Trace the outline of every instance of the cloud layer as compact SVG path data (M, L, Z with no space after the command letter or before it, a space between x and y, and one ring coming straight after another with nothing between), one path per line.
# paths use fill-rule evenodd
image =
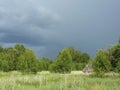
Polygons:
M2 36L1 37L1 42L10 43L20 43L31 44L36 44L41 45L44 41L43 42L44 35L48 29L54 28L54 25L58 22L58 18L59 19L57 15L51 12L46 10L45 8L41 7L37 8L33 5L29 5L29 4L33 4L28 1L29 0L25 1L21 0L22 1L14 1L16 0L10 1L7 0L3 2L2 6L0 6L0 32ZM6 5L6 2L9 3L7 7ZM22 7L22 3L24 2L24 4Z
M13 1L7 0L0 0L0 42L4 47L11 46L17 43L23 44L28 47L35 50L36 54L41 57L43 56L47 56L51 58L54 58L61 49L68 46L74 46L74 47L83 51L88 51L93 56L94 52L95 53L96 49L102 48L110 44L112 44L116 42L118 37L120 34L120 20L119 15L120 17L120 12L118 8L120 8L119 4L118 4L120 1L111 1L113 0L106 1L102 0L100 1L96 1L92 0L87 2L83 0L75 0L77 1L69 0L57 0L59 1L54 0L50 1L38 0L11 0Z

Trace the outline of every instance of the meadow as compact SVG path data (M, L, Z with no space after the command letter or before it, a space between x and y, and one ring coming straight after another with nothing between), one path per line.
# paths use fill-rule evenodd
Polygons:
M15 72L17 71L13 72L4 73L6 72L0 72L0 90L120 90L120 77L106 77L102 78L94 77L86 75L72 74L58 74L44 73L39 73L35 75L31 74L28 75L24 75L19 72Z

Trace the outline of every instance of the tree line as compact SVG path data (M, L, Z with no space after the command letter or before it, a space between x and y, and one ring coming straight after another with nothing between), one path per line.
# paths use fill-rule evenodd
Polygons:
M24 45L18 44L17 43L14 47L4 48L1 46L0 47L0 71L8 72L11 71L15 71L13 70L29 73L35 73L39 71L48 71L62 73L66 73L71 71L72 70L82 70L84 67L88 62L90 58L91 57L87 54L89 53L83 53L78 50L76 50L72 47L69 47L65 48L59 52L59 53L55 60L52 60L46 57L40 58L40 59L36 57L33 51L29 49L24 47Z
M60 54L57 55L55 60L52 60L46 57L40 58L40 59L36 57L33 51L29 49L24 47L24 45L18 44L17 43L14 47L4 48L1 45L0 48L0 71L8 72L11 71L19 71L25 73L36 73L40 71L49 71L55 73L69 73L73 70L83 70L84 67L88 64L92 62L92 66L93 70L97 76L104 75L104 73L112 71L116 72L120 72L120 38L118 42L114 45L105 50L103 49L97 51L94 58L90 58L89 54L85 52L81 52L80 50L77 50L72 47L69 47L65 48L58 53Z

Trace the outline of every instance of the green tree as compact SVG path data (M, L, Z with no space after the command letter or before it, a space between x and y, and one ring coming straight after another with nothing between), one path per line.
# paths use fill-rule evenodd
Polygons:
M76 69L77 70L83 70L83 69L86 65L86 63L87 65L90 59L90 55L89 57L88 53L81 53L81 55L79 59L79 62L75 63Z
M68 52L68 50L66 48L62 50L57 57L55 62L51 65L51 71L59 73L70 73L72 69L73 65L72 64L72 58L70 54L70 52Z
M10 71L10 64L9 55L5 53L0 53L0 70L3 71L7 72Z
M80 62L81 58L81 54L83 54L78 50L76 50L72 47L69 47L65 48L70 54L72 58L73 63L80 63L81 61Z
M16 51L16 56L18 57L25 52L25 48L24 45L16 44L14 48Z
M2 48L2 46L0 46L0 70L3 71L9 71L18 70L24 72L31 72L36 73L37 71L37 61L36 56L35 56L33 51L25 48L23 45L17 44L13 47L6 48Z
M53 61L46 57L44 57L38 61L38 70L41 71L48 71L50 66L53 62Z
M81 62L84 63L88 63L90 58L91 57L87 54L89 53L82 53L81 58Z
M71 55L73 64L74 70L82 70L88 62L90 58L91 57L87 54L89 53L83 53L78 50L76 50L72 47L67 47L66 49L70 54Z
M101 50L97 52L93 62L93 69L96 75L99 76L103 76L105 72L106 72L110 71L111 67L111 66L108 56L106 52L102 50Z
M118 42L118 43L113 46L109 48L108 49L107 51L108 53L110 63L111 61L112 69L110 70L115 71L116 71L117 65L117 64L120 60L120 41L119 43L120 39Z
M7 59L5 60L9 60L9 65L8 63L9 67L10 72L11 71L16 70L16 60L15 55L16 57L15 53L16 55L16 49L15 49L11 47L4 49L7 51L3 52L9 56L5 58Z
M113 49L112 54L114 62L112 64L114 68L115 68L118 61L119 61L120 55L120 44L118 44L114 46Z
M32 50L26 49L24 53L23 54L19 56L17 65L19 70L23 72L24 74L24 72L27 73L37 73L37 61L36 57L33 52Z

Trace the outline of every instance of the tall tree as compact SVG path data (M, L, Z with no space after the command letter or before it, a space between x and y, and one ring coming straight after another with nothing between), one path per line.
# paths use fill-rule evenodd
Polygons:
M106 72L110 71L111 67L111 66L107 53L103 50L101 50L97 52L93 62L93 69L97 76L103 76L105 72Z
M117 43L117 44L111 47L111 49L110 47L108 51L109 53L109 59L111 63L112 67L112 70L116 70L117 64L120 60L120 43Z
M21 70L23 71L21 72L25 72L32 73L30 72L36 73L37 71L37 61L36 57L33 52L32 50L26 49L24 53L18 58L18 63L17 64L19 65L17 65L20 71Z
M62 50L57 57L56 60L52 65L52 67L51 67L54 72L63 73L70 73L72 69L72 58L70 54L70 52L68 52L68 50L66 48Z

